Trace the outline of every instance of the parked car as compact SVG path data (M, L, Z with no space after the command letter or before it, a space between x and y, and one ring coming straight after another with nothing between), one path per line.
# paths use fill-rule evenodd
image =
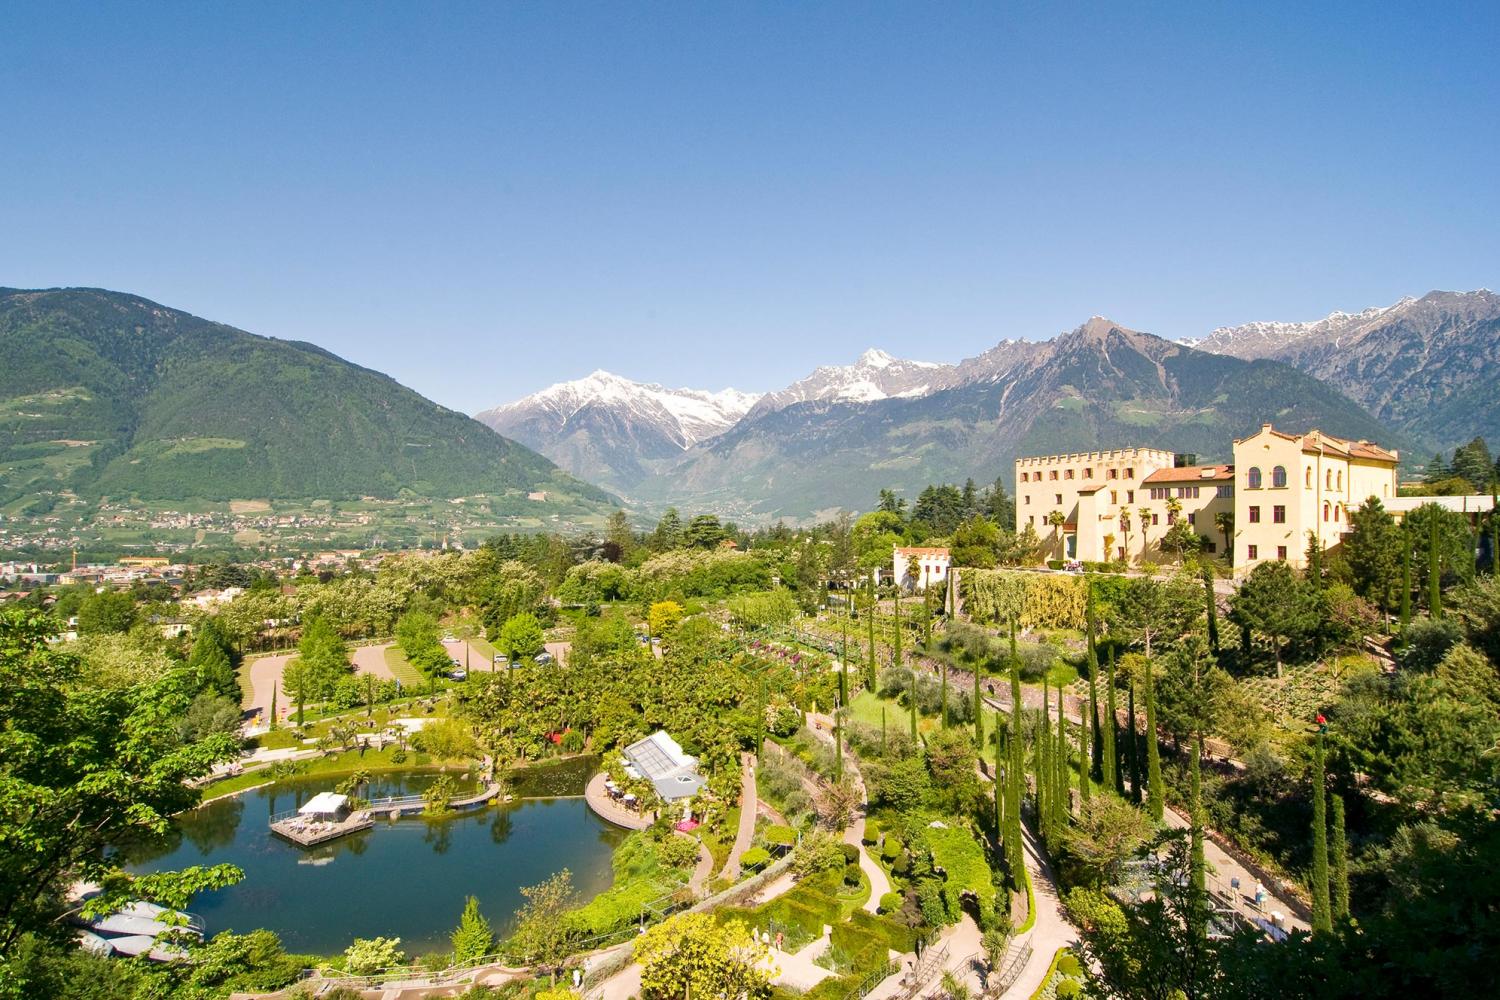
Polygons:
M552 664L554 658L550 653L544 650L536 655L533 660L540 665Z
M467 677L467 671L461 667L457 667L448 673L449 678L456 681L464 681Z

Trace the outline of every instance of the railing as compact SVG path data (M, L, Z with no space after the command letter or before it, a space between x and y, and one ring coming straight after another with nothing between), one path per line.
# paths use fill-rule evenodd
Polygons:
M924 986L933 979L946 964L949 952L945 945L936 949L929 949L916 964L905 980L901 990L895 995L901 1000L913 1000L921 991Z
M986 979L986 985L982 997L991 1000L998 997L1013 985L1032 957L1033 951L1029 938L1027 941L1011 944L1002 960L1000 970L997 975L993 970Z

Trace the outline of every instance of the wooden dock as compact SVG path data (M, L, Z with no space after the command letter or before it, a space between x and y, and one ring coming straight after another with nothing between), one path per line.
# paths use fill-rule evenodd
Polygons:
M269 826L273 833L303 847L308 847L327 842L349 834L373 828L374 818L369 810L357 810L338 822L310 820L295 813L273 819Z

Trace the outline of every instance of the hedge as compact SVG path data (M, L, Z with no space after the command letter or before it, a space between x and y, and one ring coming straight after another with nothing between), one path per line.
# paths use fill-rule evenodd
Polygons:
M972 891L980 902L982 911L993 909L996 892L992 872L983 848L970 832L961 826L930 827L923 831L933 855L934 864L944 870L949 894L949 913L955 911L956 893L960 891Z

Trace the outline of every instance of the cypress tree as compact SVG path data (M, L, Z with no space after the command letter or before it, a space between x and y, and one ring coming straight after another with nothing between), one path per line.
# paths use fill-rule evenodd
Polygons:
M949 723L948 698L948 664L944 661L941 665L940 698L940 722L941 728L946 729Z
M305 699L304 686L299 684L296 701L297 715L297 725L299 728L305 725Z
M1492 576L1500 575L1500 482L1492 482L1492 510L1489 518L1490 536L1490 562L1489 569Z
M1201 759L1203 751L1203 738L1200 731L1194 739L1190 764L1190 804L1189 808L1190 828L1191 883L1195 892L1200 894L1206 892L1206 866L1204 853L1201 790Z
M980 666L976 664L974 670L972 700L973 698L974 734L976 749L982 759L985 753L983 707ZM998 780L998 767L994 774ZM998 751L996 761L998 766Z
M1332 915L1335 920L1348 917L1350 905L1344 800L1340 794L1334 794L1331 800L1331 812L1332 828L1330 846L1332 858L1332 891L1331 895Z
M1042 680L1043 692L1034 748L1035 797L1038 823L1043 840L1050 842L1051 834L1050 790L1048 786L1051 779L1048 760L1051 741L1048 679L1044 673Z
M838 687L839 701L835 707L834 722L836 750L835 773L835 781L841 781L843 776L843 736L842 719L848 699L847 665L846 661L841 661L838 676Z
M866 682L869 690L876 691L878 687L876 653L875 620L878 597L873 579L869 582L869 604L867 612L868 657Z
M1403 532L1402 569L1402 587L1400 603L1400 618L1401 640L1404 645L1411 623L1412 617L1412 541L1408 532Z
M1328 835L1325 798L1325 780L1323 738L1321 732L1316 741L1311 771L1313 818L1313 869L1311 890L1313 898L1312 928L1315 933L1331 930L1332 926L1328 856Z
M881 711L881 744L882 756L887 752L887 731L886 708L882 704Z
M1088 708L1088 720L1084 728L1085 749L1083 755L1083 764L1087 776L1095 774L1099 765L1097 759L1100 741L1098 712L1097 675L1100 668L1097 653L1096 622L1092 600L1092 584L1089 585L1089 603L1086 608L1087 646L1087 666L1089 673ZM1086 797L1089 779L1081 783Z
M1441 562L1438 547L1438 520L1435 510L1429 520L1429 543L1428 548L1429 564L1428 568L1429 582L1429 613L1433 619L1442 618L1440 582L1441 578Z
M1103 744L1101 757L1103 785L1117 795L1123 790L1118 767L1119 761L1117 749L1117 710L1115 684L1115 650L1110 646L1109 661L1106 688L1105 720L1102 729Z
M1133 680L1127 693L1127 712L1129 717L1127 746L1131 785L1131 799L1137 805L1141 805L1143 787L1140 763L1140 749L1136 718L1135 695L1135 686Z
M1148 805L1151 816L1159 823L1164 819L1164 807L1165 791L1160 766L1155 707L1153 669L1148 659L1144 665L1145 670L1146 716L1146 730L1145 737L1146 745L1148 796Z
M1010 682L1012 699L1009 732L1006 742L1008 757L1006 772L1007 787L1005 793L1007 817L1006 847L1013 888L1019 890L1024 883L1024 854L1021 811L1023 795L1024 747L1021 713L1022 709L1019 658L1016 651L1016 624L1013 616L1010 622Z
M994 774L993 787L993 807L997 846L1002 848L1002 852L1008 852L1008 846L1006 842L1009 838L1006 822L1002 772L998 765L998 751L997 753L997 766Z
M272 698L270 706L270 717L268 724L270 730L274 730L278 729L279 725L277 714L277 696L278 692L273 688Z
M1071 814L1071 802L1070 791L1071 785L1070 770L1071 766L1070 751L1067 735L1067 723L1064 706L1064 693L1060 684L1057 689L1058 713L1058 751L1056 757L1057 779L1055 797L1058 811L1056 821L1059 833L1067 828Z
M1084 724L1080 727L1079 778L1080 803L1085 806L1091 799L1092 749L1091 731L1093 727L1094 698L1090 697L1088 707L1089 717L1084 720Z
M1201 575L1205 590L1207 632L1211 651L1217 657L1220 653L1220 639L1219 634L1216 598L1213 587L1213 575L1208 567L1204 565Z

